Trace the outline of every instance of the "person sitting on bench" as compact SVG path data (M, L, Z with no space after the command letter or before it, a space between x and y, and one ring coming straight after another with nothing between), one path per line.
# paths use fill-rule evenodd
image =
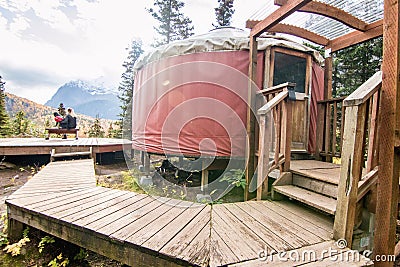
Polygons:
M55 127L56 126L57 127L61 126L59 125L62 120L64 119L58 112L54 112L53 115L54 115L54 119L56 123Z
M63 129L72 129L76 128L76 116L72 108L68 108L67 111L68 113L65 118L61 121L60 122L60 127ZM64 133L63 139L67 139L66 133L65 135Z

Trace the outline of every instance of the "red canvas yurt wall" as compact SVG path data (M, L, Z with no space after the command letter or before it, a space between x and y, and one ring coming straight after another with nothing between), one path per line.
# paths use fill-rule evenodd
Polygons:
M246 119L248 92L248 69L249 65L248 34L242 31L227 29L173 43L157 49L136 64L135 88L133 97L132 134L133 148L151 153L192 156L209 155L224 157L236 156L241 157L245 156L246 138ZM259 42L259 48L257 70L257 83L253 86L255 91L262 87L264 75L265 60L265 51L267 47L276 46L285 47L312 54L315 52L311 49L286 39L272 38L266 38ZM315 134L309 136L315 139Z

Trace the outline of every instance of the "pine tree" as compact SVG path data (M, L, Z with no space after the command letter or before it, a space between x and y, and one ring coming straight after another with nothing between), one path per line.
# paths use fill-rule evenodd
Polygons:
M235 11L233 8L233 4L234 0L218 0L219 6L216 8L214 8L216 17L216 21L215 25L214 22L212 25L216 28L224 26L230 26L232 17Z
M161 35L161 39L156 42L155 46L170 43L171 41L184 39L189 37L193 35L194 26L192 24L192 20L184 15L181 10L185 5L182 1L176 0L154 0L153 7L146 10L158 21L159 25L154 28L159 35Z
M18 111L15 116L12 122L12 132L14 136L28 135L27 134L27 130L30 123L31 122L27 119L24 111Z
M333 78L332 76L333 84L333 96L335 97L348 95L358 88L362 84L366 81L375 73L380 70L382 59L382 55L383 47L382 38L376 38L354 46L338 51L333 54Z
M5 86L4 88L5 83L2 79L1 75L0 77L0 137L5 137L9 135L10 133L10 121L9 116L6 110L5 95Z
M123 136L130 139L131 135L132 123L132 100L134 85L134 71L133 67L135 63L142 53L144 52L142 48L142 40L134 40L128 48L128 56L122 65L126 71L121 75L121 81L118 89L120 92L119 98L121 102L121 113L119 114L120 118L120 126L123 126L123 132L121 132L122 127L120 127L120 133L118 134L119 138Z
M103 138L105 136L105 132L102 126L101 127L99 116L97 115L95 120L93 124L90 128L89 131L85 134L88 134L89 137L94 137Z

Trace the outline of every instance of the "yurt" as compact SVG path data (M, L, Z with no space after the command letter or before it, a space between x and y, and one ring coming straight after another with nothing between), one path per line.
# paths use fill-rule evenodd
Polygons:
M314 154L316 140L315 131L317 101L323 99L323 70L321 66L323 59L320 54L310 47L288 39L272 35L261 36L258 40L257 69L257 79L255 83L250 82L248 77L249 67L249 31L227 27L213 30L208 33L173 42L159 47L142 57L135 65L136 70L132 112L132 137L133 149L153 154L198 158L212 157L214 161L202 170L216 168L219 159L245 158L247 141L246 137L247 111L250 87L251 94L257 95L257 91L287 82L295 83L296 104L293 112L292 153ZM256 109L265 103L268 99L257 99L257 103L253 110L256 115Z

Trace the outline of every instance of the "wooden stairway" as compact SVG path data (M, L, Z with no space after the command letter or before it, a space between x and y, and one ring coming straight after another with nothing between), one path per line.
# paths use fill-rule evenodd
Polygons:
M276 180L272 188L273 198L277 198L282 195L303 203L329 214L334 215L336 210L337 197L339 178L340 180L340 165L324 162L312 160L298 160L293 162L292 160L290 170L291 174L290 178Z
M54 160L58 158L74 157L89 156L87 157L92 158L93 154L92 146L91 148L90 146L88 151L75 151L60 153L56 153L55 149L53 148L51 151L50 158L50 162L56 161Z

